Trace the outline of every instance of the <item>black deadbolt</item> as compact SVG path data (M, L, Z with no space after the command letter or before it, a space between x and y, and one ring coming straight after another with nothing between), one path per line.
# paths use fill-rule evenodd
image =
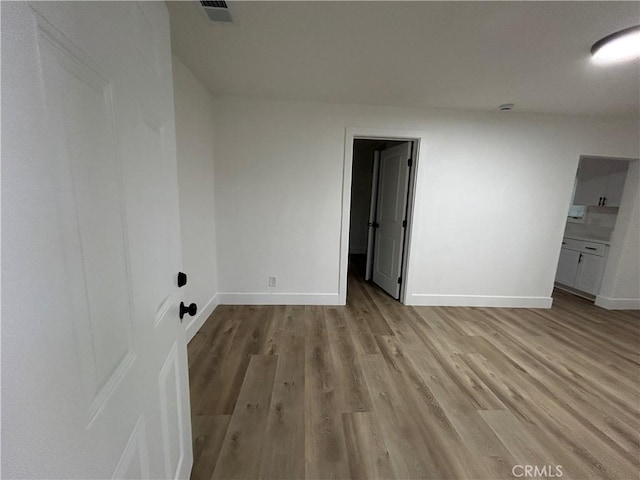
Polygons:
M187 284L187 276L185 273L181 272L178 273L177 281L178 287L181 287Z
M188 313L190 316L194 316L197 312L197 305L194 303L192 303L188 306L185 305L184 302L181 302L179 315L181 320L183 319L184 315Z

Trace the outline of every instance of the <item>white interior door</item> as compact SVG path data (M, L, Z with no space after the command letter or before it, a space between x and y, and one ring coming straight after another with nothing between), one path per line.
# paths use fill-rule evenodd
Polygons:
M181 266L171 63L168 14L164 3L102 2L36 3L2 2L2 473L5 478L189 478L192 459L185 334L178 317L180 296L175 277Z
M380 156L379 179L377 198L375 247L373 277L374 282L395 298L399 298L400 287L399 278L401 274L402 266L403 246L405 229L403 225L407 209L407 198L410 168L409 161L411 154L411 143L407 142L400 145L382 151Z
M380 156L380 152L375 150L374 156L372 181L368 222L367 241L365 280L372 280L374 255L375 235L376 207L377 198Z

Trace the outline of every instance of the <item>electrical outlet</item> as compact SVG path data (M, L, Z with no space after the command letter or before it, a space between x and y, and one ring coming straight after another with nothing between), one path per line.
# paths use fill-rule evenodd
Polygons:
M274 276L269 276L268 281L269 287L276 287L276 277Z

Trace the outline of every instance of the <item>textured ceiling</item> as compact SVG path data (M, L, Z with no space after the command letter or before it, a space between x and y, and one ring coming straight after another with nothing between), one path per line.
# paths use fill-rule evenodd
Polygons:
M171 19L173 51L214 94L379 105L439 107L478 110L496 110L500 103L514 102L516 111L557 114L638 116L640 100L640 63L636 62L605 67L593 64L588 50L595 41L612 32L640 23L640 2L245 2L229 2L235 22L229 25L210 22L197 2L168 2Z

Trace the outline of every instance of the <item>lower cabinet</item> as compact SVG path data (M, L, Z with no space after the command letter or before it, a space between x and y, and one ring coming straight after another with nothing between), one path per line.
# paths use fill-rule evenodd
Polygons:
M601 279L604 268L604 257L597 256L592 254L581 253L582 257L579 257L579 261L574 286L578 290L594 295L599 294Z
M579 241L570 239L564 239L561 251L555 280L559 284L572 288L591 295L597 295L599 291L606 260L607 246L603 244L592 242Z
M574 285L577 272L580 252L564 248L562 248L561 251L555 280L559 283L570 286Z

